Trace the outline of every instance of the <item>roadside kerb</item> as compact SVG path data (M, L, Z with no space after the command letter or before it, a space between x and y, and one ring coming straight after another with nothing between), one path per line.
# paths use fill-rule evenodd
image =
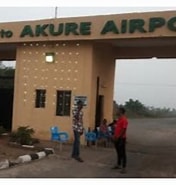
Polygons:
M0 169L2 169L9 168L9 167L17 165L21 163L25 163L30 162L34 160L41 159L51 154L54 154L55 153L53 148L44 148L42 151L30 154L20 156L16 159L14 160L10 160L6 159L0 162Z

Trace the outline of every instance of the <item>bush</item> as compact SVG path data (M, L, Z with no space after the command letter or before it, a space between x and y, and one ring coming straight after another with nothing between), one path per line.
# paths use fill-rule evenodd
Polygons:
M29 126L22 126L18 128L17 131L12 132L10 135L10 140L11 142L15 142L22 145L31 145L33 144L33 140L32 135L35 133L33 128L29 128Z
M5 133L6 133L6 131L3 126L0 126L0 136Z

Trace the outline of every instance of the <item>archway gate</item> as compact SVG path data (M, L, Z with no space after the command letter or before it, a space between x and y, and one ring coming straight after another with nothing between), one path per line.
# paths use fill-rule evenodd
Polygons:
M160 58L172 58L176 57L176 18L174 10L165 12L159 12L139 13L96 16L85 17L65 18L31 21L4 23L0 23L0 60L12 59L16 59L15 87L13 113L13 129L23 125L28 125L34 128L38 137L44 139L50 138L49 133L50 126L54 125L58 125L61 130L65 130L72 134L71 121L72 123L71 110L78 98L84 99L85 104L84 109L84 122L86 128L90 127L93 129L96 123L96 120L101 120L104 116L108 121L112 121L113 97L115 62L116 59L149 58L155 57ZM98 104L102 106L99 119L96 116ZM98 101L100 97L102 102Z

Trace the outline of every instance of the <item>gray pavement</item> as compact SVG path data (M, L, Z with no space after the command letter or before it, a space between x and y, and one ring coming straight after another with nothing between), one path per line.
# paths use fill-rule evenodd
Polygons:
M102 178L109 177L123 177L130 176L132 177L138 174L134 174L132 169L128 168L128 174L123 175L118 172L118 170L112 170L111 168L115 163L116 156L114 150L111 148L104 149L100 148L96 149L94 147L88 148L82 148L81 153L82 151L82 158L85 160L83 164L76 161L70 157L71 146L64 146L64 152L50 156L44 159L25 164L0 171L0 177L31 177L35 178L38 177L43 178L47 177L49 178L53 177L57 178L61 177L68 178L72 177L73 178L77 177L78 178L90 177L91 178L98 177ZM134 154L130 155L130 159L131 158Z
M81 147L81 155L85 162L81 163L76 161L70 157L72 148L70 145L64 145L61 153L57 147L55 150L56 154L47 157L43 159L34 161L30 163L24 164L0 171L0 177L15 178L62 178L116 178L139 177L176 177L176 145L175 141L176 123L176 119L171 118L171 119L139 119L130 120L128 133L127 148L128 166L126 175L119 173L119 170L112 170L111 168L116 162L116 155L115 151L113 147L105 148L100 147L96 148L94 146L88 147Z

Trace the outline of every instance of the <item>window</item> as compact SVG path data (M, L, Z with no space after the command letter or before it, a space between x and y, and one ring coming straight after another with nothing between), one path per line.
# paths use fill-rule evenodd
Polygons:
M45 61L48 63L53 63L55 59L55 53L49 52L51 53L45 53Z
M70 116L71 99L71 91L57 91L57 98L56 111L56 115L59 116Z
M38 108L45 108L46 96L46 90L40 89L38 90L36 90L36 96L35 107Z

